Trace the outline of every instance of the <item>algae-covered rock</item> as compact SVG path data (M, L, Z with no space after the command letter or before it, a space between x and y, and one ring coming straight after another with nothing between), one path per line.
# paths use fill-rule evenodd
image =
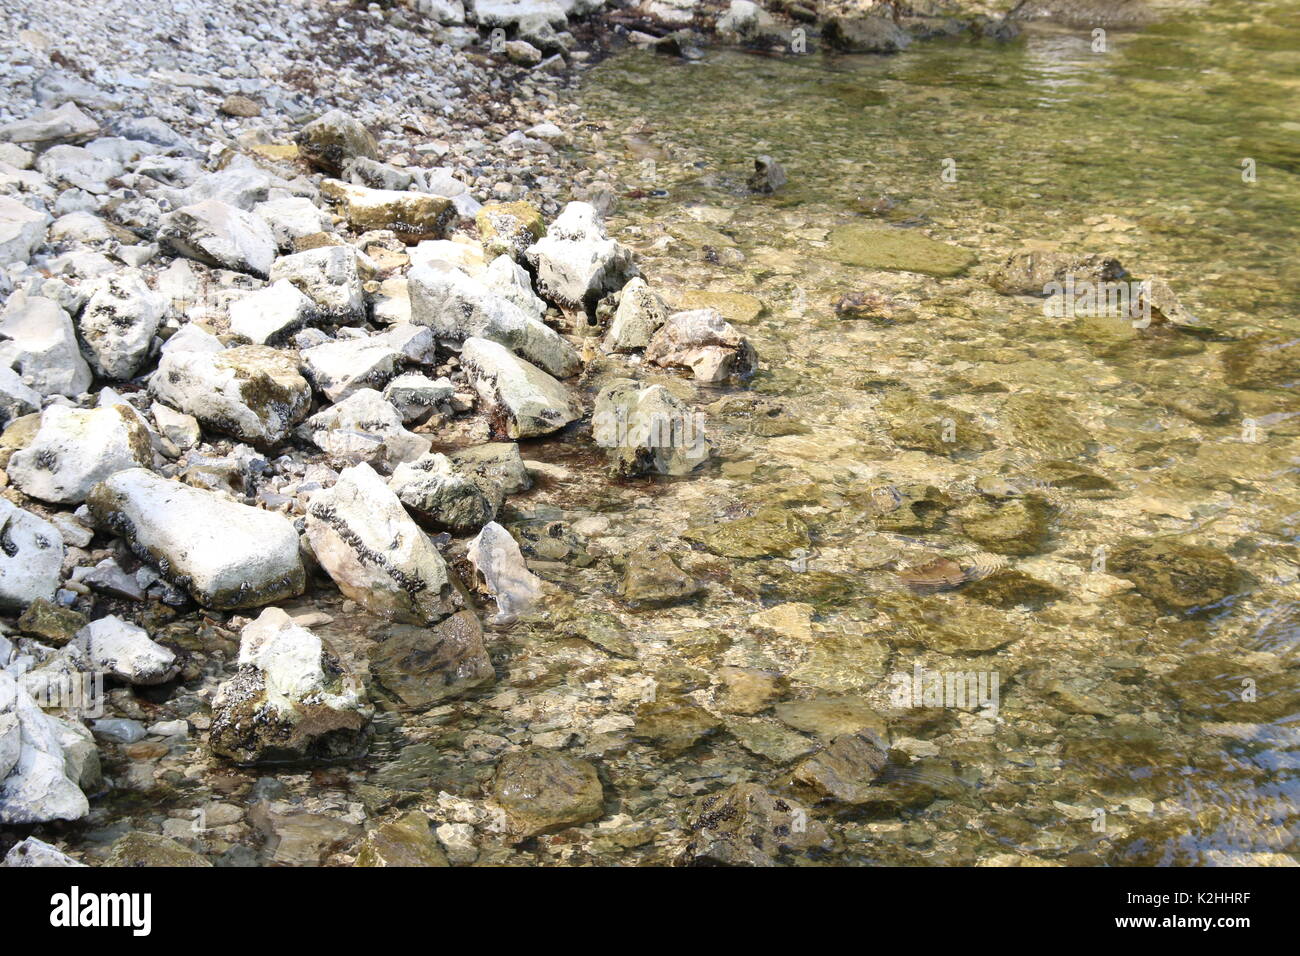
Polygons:
M778 673L751 667L724 666L717 670L719 686L717 697L718 708L727 713L745 715L757 714L772 705L788 685L788 681Z
M997 608L1027 607L1037 609L1047 604L1067 597L1067 593L1061 589L1033 577L1015 568L1003 568L972 582L961 589L962 597Z
M441 845L429 826L429 817L422 811L412 810L394 821L383 824L371 830L359 845L354 865L358 867L446 867L450 865Z
M975 502L962 513L962 530L964 534L990 552L1007 555L1031 555L1043 550L1050 536L1050 525L1053 509L1046 501L1034 496L1028 496L996 504Z
M991 271L987 281L998 292L1007 295L1021 295L1048 296L1069 280L1080 284L1116 281L1125 277L1128 273L1116 259L1100 255L1037 251L1022 251L1014 253Z
M1300 375L1300 337L1288 335L1260 335L1230 345L1223 351L1222 358L1225 381L1231 386L1250 389L1293 388Z
M112 846L103 864L110 867L211 867L212 863L203 856L164 836L133 829L117 839Z
M731 323L750 323L761 315L765 308L763 301L755 296L744 293L710 291L693 289L682 292L677 299L677 308L684 311L710 309L719 312L725 320Z
M545 234L545 225L540 210L530 202L520 201L507 203L495 202L486 203L478 212L476 218L480 238L489 257L505 254L516 260L522 258L525 250Z
M494 680L495 675L477 618L472 611L460 611L430 628L399 626L389 629L371 654L371 670L381 686L399 699L402 710L422 711L443 700L455 697Z
M847 264L882 270L911 272L940 277L956 276L966 271L976 260L975 254L964 248L928 238L916 231L869 223L854 223L837 228L831 232L828 245L822 252L822 256Z
M867 803L872 797L871 784L887 764L886 750L880 738L870 732L842 734L836 737L821 751L803 760L790 773L790 784L799 791L806 791L816 800L828 799L845 804Z
M828 696L782 702L774 708L777 718L794 729L828 739L842 735L869 732L884 740L888 739L887 722L864 697L853 695L839 696Z
M773 866L804 862L817 858L820 850L830 849L831 841L824 824L810 817L808 809L793 799L775 795L758 784L740 783L720 792L700 798L693 809L688 827L692 836L676 862L685 866Z
M683 698L667 698L643 704L637 709L634 737L648 742L666 756L677 756L703 740L717 733L722 727L722 722L702 708Z
M703 585L699 581L682 571L667 553L659 551L636 551L628 557L621 592L623 598L630 606L667 606L687 601L703 592Z
M64 645L74 637L78 631L89 623L88 617L75 610L63 607L43 598L38 598L29 605L18 620L18 627L21 632L41 637L42 642L58 647Z
M1243 576L1231 558L1215 548L1156 538L1152 539L1125 539L1112 549L1106 559L1106 572L1131 580L1139 592L1162 606L1180 611L1210 607L1243 587Z
M812 543L807 525L795 514L782 508L767 507L748 517L731 520L723 520L715 524L689 529L682 534L685 539L699 543L712 553L731 558L756 558L772 556L794 557L801 548L805 554Z
M880 410L885 419L884 424L891 438L901 447L945 456L983 451L993 446L988 435L976 425L974 417L969 414L906 392L891 392L881 399Z
M534 748L509 754L502 758L495 772L492 789L494 801L505 811L512 836L521 839L586 823L600 818L604 812L604 793L596 768L590 763L562 753Z
M874 605L889 618L892 638L899 644L921 646L946 654L971 654L991 651L1024 637L1026 632L1023 622L1012 623L1005 613L984 605L968 602L952 594L920 596L904 591L890 591L878 595Z

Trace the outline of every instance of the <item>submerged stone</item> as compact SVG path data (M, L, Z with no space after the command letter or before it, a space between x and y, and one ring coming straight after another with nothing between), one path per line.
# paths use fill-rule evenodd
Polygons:
M976 260L975 254L966 249L928 238L916 231L873 224L856 223L840 227L832 231L828 245L822 254L826 257L846 264L881 270L913 272L940 277L956 276L965 272Z
M681 535L687 540L697 542L713 553L726 557L739 558L757 558L771 556L793 557L800 548L806 553L811 544L811 538L806 524L798 516L783 508L769 507L760 510L752 516L689 529Z
M534 748L508 754L499 762L493 781L493 800L505 811L512 836L521 839L578 825L598 819L604 814L604 793L596 768L590 763L562 753Z

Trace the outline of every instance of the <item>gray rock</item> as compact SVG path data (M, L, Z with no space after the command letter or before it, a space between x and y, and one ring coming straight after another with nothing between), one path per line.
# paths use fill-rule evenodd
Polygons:
M493 521L485 525L467 548L467 557L483 581L487 592L496 600L498 611L496 618L499 623L508 623L535 605L544 593L544 582L529 570L517 543L505 528Z
M314 302L320 315L327 320L338 323L349 323L365 317L365 301L357 251L349 246L325 246L276 259L270 270L270 279L274 281L284 279L290 281Z
M635 277L626 284L618 295L618 305L603 342L603 349L612 352L629 352L646 348L655 332L666 322L669 313L668 308L661 298L653 292L643 278Z
M401 414L374 389L365 388L357 391L341 402L312 416L301 429L304 436L339 464L358 464L364 462L390 469L402 462L418 458L429 450L430 439L405 430Z
M74 640L85 652L94 669L133 685L154 685L166 682L175 676L179 669L174 653L152 641L145 630L113 615L93 621L80 631Z
M8 196L0 195L0 268L16 262L27 263L33 251L44 243L50 219L49 214L34 209Z
M63 723L44 714L28 693L19 686L10 674L0 671L0 824L15 825L79 819L89 812L89 803L71 774L61 741L65 731Z
M290 356L265 346L251 345L213 351L177 347L165 348L157 370L149 380L149 391L157 400L193 416L206 427L260 446L272 446L283 440L289 429L305 417L311 405L311 388Z
M16 868L39 867L68 867L73 868L86 866L52 846L34 837L28 837L13 846L0 863L0 867Z
M31 145L39 149L62 143L80 143L92 138L99 132L99 125L79 109L75 103L68 102L56 108L37 113L24 120L20 120L0 126L0 141Z
M116 404L92 409L81 409L52 404L42 414L39 429L30 443L13 454L6 469L11 479L26 494L44 501L61 504L80 504L97 483L124 469L150 467L153 462L150 434L139 415L129 405Z
M237 503L222 494L197 489L138 468L116 473L93 490L87 502L98 528L123 536L138 556L154 565L168 581L186 589L200 606L224 609L255 607L302 593L307 579L299 554L298 536L291 523L282 516Z
M311 200L304 197L286 197L264 201L254 206L253 213L268 224L280 248L291 248L294 240L317 233L330 231L331 219L328 213L315 205Z
M459 598L453 588L443 558L403 508L397 497L368 465L362 464L345 469L333 487L313 493L308 509L306 533L316 559L342 592L376 615L411 624L435 623L458 609Z
M532 487L532 482L522 458L517 444L509 442L493 442L456 451L449 456L459 470L489 479L499 485L504 494L513 494L528 490Z
M475 531L494 518L505 497L496 483L459 472L445 455L434 453L424 455L415 460L398 465L389 481L389 486L408 509L419 518L430 524L456 532Z
M149 288L140 272L129 270L96 280L90 286L90 297L78 321L79 330L89 350L92 364L97 374L110 379L125 380L135 376L148 357L152 341L168 308L167 300Z
M404 357L383 335L365 338L344 338L304 350L300 355L303 368L315 387L332 402L338 402L364 389L382 389L396 373Z
M748 180L748 185L751 191L764 194L771 193L785 184L788 180L784 169L779 162L767 155L761 155L754 158L754 172Z
M356 157L364 157L376 160L380 158L378 145L373 136L356 120L338 109L330 111L303 127L297 138L300 152L313 166L330 175L336 176L341 174L343 166L347 160Z
M54 525L0 497L0 539L5 545L0 551L0 608L19 612L38 599L52 600L58 586L64 552L63 537Z
M524 254L536 273L538 293L545 299L564 308L594 307L595 301L606 293L619 289L637 273L631 250L608 237L596 209L588 203L571 201L549 227L546 236L528 248Z
M0 365L0 429L4 428L11 420L37 411L41 408L42 396L24 383L18 374L6 366Z
M11 295L0 318L0 364L9 366L19 373L31 388L43 395L61 395L75 397L86 392L92 383L91 371L81 354L71 318L57 302L48 298L27 295L20 291Z
M457 267L437 261L412 268L408 276L412 323L431 327L439 339L462 342L471 337L486 339L501 344L551 375L563 378L574 374L582 367L578 355L553 329Z
M579 417L574 398L566 387L542 370L518 357L501 344L473 336L464 342L460 358L469 380L480 397L489 407L494 429L497 433L512 438L530 437L556 431Z
M281 279L230 304L229 315L231 332L256 344L276 344L308 324L316 315L316 304L289 281Z
M712 446L704 432L701 414L693 411L677 399L662 385L642 386L631 379L619 379L607 384L596 398L592 417L593 439L598 446L606 449L612 473L620 477L652 473L679 476L691 473L710 457Z
M466 610L452 615L431 628L398 625L378 635L380 641L370 654L371 670L383 688L398 699L402 710L421 712L441 701L459 696L470 690L492 682L495 675L478 620L473 612Z
M161 245L181 255L209 265L247 273L266 278L276 258L277 244L269 226L255 215L215 199L208 199L179 209L164 216L158 226L158 240Z
M430 412L448 400L455 390L448 378L434 380L418 373L406 373L393 379L384 387L383 398L396 408L404 423L408 423L426 418ZM0 372L0 391L3 390L2 372Z

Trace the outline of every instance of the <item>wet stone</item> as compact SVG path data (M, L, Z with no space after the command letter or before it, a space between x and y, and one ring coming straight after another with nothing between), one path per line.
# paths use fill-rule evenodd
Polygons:
M604 791L595 767L588 762L551 750L531 749L505 755L498 765L493 781L494 800L506 813L512 835L521 839L590 822L603 816Z
M666 756L677 756L721 730L722 722L702 708L684 699L669 698L643 704L637 709L634 736L638 739L648 742Z
M1106 568L1108 572L1132 581L1140 593L1164 607L1185 612L1210 607L1237 591L1243 584L1243 579L1233 560L1223 553L1209 546L1188 544L1169 539L1125 539L1107 555Z
M660 607L678 604L691 599L704 591L703 584L682 571L668 554L658 551L638 551L628 556L621 593L625 601L633 607Z
M470 690L492 682L495 676L477 618L471 611L460 611L431 628L395 626L371 653L371 669L379 685L399 699L401 710L422 711L443 700L459 696Z
M359 846L354 865L360 867L445 867L450 865L445 852L430 827L427 815L420 811L412 811L392 822L383 824L370 831Z
M211 863L201 855L162 835L132 830L115 841L103 865L115 867L211 867Z
M812 543L807 526L800 518L785 509L769 507L760 510L752 516L689 529L682 536L688 540L698 542L711 552L725 557L740 558L755 558L771 556L793 557L801 548L806 553Z
M962 532L982 547L994 553L1008 555L1030 555L1043 551L1050 535L1051 506L1040 498L1028 497L1009 501L1000 505L974 504L962 515Z
M694 806L687 824L691 837L677 861L680 866L771 866L803 863L819 858L819 850L829 849L831 841L824 825L810 816L806 807L792 799L776 796L756 783L741 783L715 794L700 798Z

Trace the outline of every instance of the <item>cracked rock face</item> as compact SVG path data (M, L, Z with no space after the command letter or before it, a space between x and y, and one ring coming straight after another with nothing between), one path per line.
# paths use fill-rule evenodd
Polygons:
M52 599L58 585L64 550L63 537L55 525L13 504L6 499L0 498L0 608L15 611L22 610L34 601Z
M221 686L213 702L213 721L208 742L213 752L244 764L350 758L364 751L371 710L366 704L362 682L316 634L294 623L282 609L266 608L258 618L242 629L237 673Z
M526 258L536 272L539 295L557 305L571 310L593 305L605 293L618 290L637 273L631 250L607 236L599 215L592 205L582 202L570 202L552 223L545 237L526 249Z
M494 430L499 434L513 439L547 434L563 427L579 417L574 398L565 386L542 370L520 358L498 343L479 338L468 338L462 348L461 361L476 391L492 410Z
M124 537L137 555L157 568L168 581L187 590L200 606L226 610L259 606L302 593L307 579L299 554L298 536L290 522L281 515L240 504L219 493L200 490L137 468L117 473L94 488L86 501L99 528Z
M166 349L149 383L150 393L161 402L194 417L207 427L263 447L281 442L291 427L304 419L311 405L311 387L290 355L265 346L250 345L212 351L202 348L171 347Z
M369 465L363 463L343 470L334 486L314 493L308 509L306 534L317 560L342 592L378 616L413 624L434 623L454 612L460 603L442 556L406 512L397 497Z
M121 470L152 466L153 460L149 431L138 414L128 405L113 405L92 409L77 409L53 404L42 413L39 429L31 442L11 457L7 470L10 477L25 494L51 503L76 504L83 502L95 485Z

